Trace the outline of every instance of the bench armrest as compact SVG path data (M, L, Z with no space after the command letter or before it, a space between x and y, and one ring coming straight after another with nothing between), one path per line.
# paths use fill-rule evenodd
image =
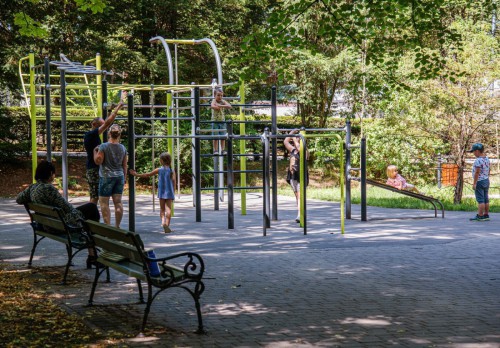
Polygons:
M162 274L167 273L172 273L167 270L171 264L166 261L177 261L177 264L181 264L184 263L184 265L179 267L183 270L185 277L190 278L197 279L201 279L204 273L204 264L203 260L200 255L196 253L188 252L181 253L161 258L151 258L146 256L146 260L149 262L158 262L160 266ZM171 276L171 274L167 274L167 278Z

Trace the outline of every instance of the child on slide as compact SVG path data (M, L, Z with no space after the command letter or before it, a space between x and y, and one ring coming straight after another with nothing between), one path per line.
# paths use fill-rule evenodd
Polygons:
M419 192L415 186L416 185L409 184L398 172L398 167L394 165L389 165L386 170L388 179L387 180L386 184L396 188L400 190L405 190L412 191L418 193L420 193Z

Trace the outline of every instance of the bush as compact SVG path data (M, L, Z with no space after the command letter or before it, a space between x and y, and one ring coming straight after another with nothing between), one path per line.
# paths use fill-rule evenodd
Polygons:
M25 157L29 155L30 147L30 138L25 135L30 135L29 118L20 116L27 110L19 108L10 108L0 107L0 161L5 162L15 162L20 157Z

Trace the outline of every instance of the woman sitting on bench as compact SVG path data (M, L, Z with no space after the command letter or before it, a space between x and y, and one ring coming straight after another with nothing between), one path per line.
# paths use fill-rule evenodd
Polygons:
M64 219L66 224L73 227L82 227L80 219L98 221L100 220L100 215L96 204L92 203L86 203L76 208L65 199L54 186L52 183L56 175L55 166L50 162L44 160L39 163L36 169L35 176L36 183L32 184L17 196L16 201L18 204L37 203L59 208L65 213ZM89 255L87 261L87 268L90 268L95 263L96 257L93 249L89 248Z

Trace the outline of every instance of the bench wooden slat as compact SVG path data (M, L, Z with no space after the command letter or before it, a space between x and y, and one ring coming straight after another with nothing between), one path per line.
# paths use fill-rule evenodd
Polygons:
M38 245L43 239L48 238L66 245L66 253L68 257L62 282L65 283L69 269L73 259L80 251L91 247L90 241L88 237L84 232L82 228L68 226L65 222L62 212L60 208L48 206L42 204L30 203L24 206L30 217L34 236L34 240L28 265L31 266L34 254Z
M51 229L56 230L53 232L57 232L65 234L66 233L66 229L64 223L59 219L57 219L41 215L40 215L36 213L33 215L33 219L40 225L51 228Z
M160 292L173 287L180 287L189 292L194 300L198 319L198 333L204 333L199 299L205 288L202 279L204 271L204 262L198 254L192 253L182 253L162 258L158 257L148 257L149 253L144 248L144 244L137 233L120 229L107 225L91 221L85 221L85 228L89 231L95 247L100 247L103 251L96 259L103 269L96 272L89 299L89 305L93 305L93 299L98 280L103 271L110 268L128 276L137 279L140 300L144 301L141 281L146 282L148 287L148 297L141 330L145 329L149 312L153 301ZM151 275L153 269L151 260L161 260L157 262L161 274ZM184 266L180 267L167 263L168 262L183 262ZM157 289L153 295L153 288Z
M133 245L133 242L130 235L135 235L138 241L140 241L141 246L143 246L142 239L141 241L140 236L132 232L113 227L108 225L103 224L93 221L86 221L87 226L89 231L93 234L104 236L108 238L124 242Z
M137 262L142 263L142 257L135 246L133 245L122 242L121 241L117 242L110 239L94 233L92 237L96 247L102 248L103 250L115 253L128 259Z
M27 206L30 210L34 211L39 214L42 214L46 216L50 216L55 218L59 218L58 212L57 211L54 207L46 205L33 203L28 203Z

